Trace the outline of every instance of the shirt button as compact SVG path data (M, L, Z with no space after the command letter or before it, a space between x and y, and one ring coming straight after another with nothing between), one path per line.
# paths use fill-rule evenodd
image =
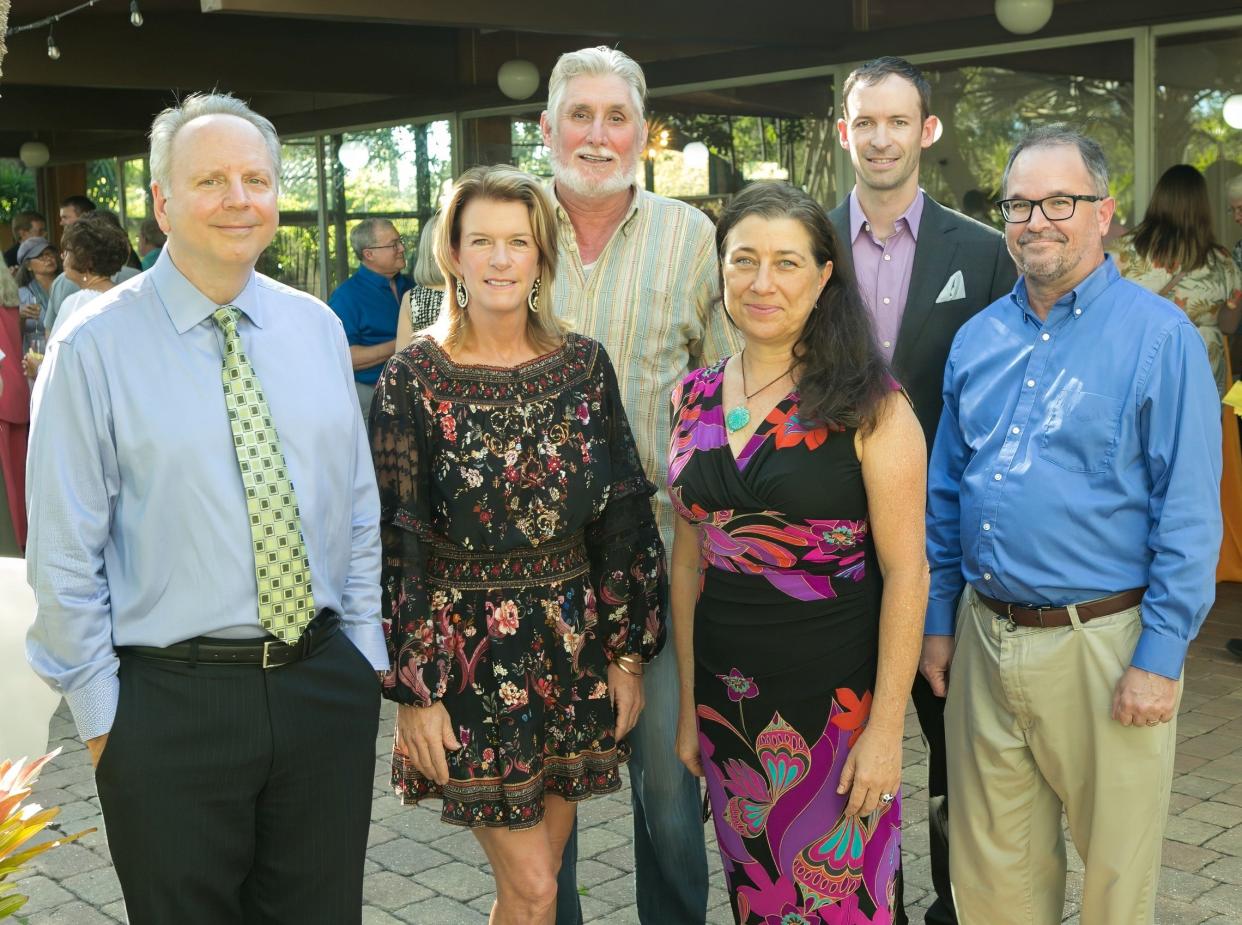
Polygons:
M889 254L884 254L882 258L886 261L890 261L891 259L891 255Z
M983 579L986 581L991 581L992 577L991 573L987 572L983 572Z
M1026 383L1028 388L1034 388L1036 384L1034 379L1028 379Z
M1000 473L995 473L994 476L994 481L1001 481L1002 479L1002 474Z
M1082 309L1077 307L1074 311L1074 315L1078 316L1082 314Z
M890 304L891 300L889 297L884 297L882 301L884 305L885 304Z
M1050 340L1050 334L1049 334L1045 332L1041 335L1041 339L1046 342L1046 341Z
M982 529L985 531L990 531L991 527L990 523L986 522L985 521L982 525Z
M891 342L887 340L886 339L883 343L884 348L890 348L891 346Z
M1021 434L1020 427L1015 426L1011 428L1011 433L1015 435Z

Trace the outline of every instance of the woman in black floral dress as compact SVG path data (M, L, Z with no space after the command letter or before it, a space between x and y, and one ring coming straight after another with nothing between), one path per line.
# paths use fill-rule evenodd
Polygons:
M555 272L554 218L537 181L510 167L472 169L461 178L441 221L436 254L453 296L436 327L390 360L379 382L369 421L382 510L384 619L393 666L385 682L385 695L400 703L393 766L393 786L406 804L441 797L443 821L473 828L489 858L498 884L493 923L552 923L556 870L580 799L618 789L623 737L642 710L642 667L663 645L664 555L649 500L655 489L643 475L609 360L596 341L563 332L538 299Z

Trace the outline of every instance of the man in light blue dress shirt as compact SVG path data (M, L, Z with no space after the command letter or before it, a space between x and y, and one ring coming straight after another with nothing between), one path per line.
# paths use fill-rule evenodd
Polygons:
M1174 305L1121 278L1101 243L1115 209L1101 147L1079 133L1055 126L1032 132L1015 146L1003 179L1006 241L1022 275L1013 291L963 325L951 349L944 384L945 407L935 441L929 478L928 547L932 578L921 669L938 694L947 687L946 732L953 825L951 876L960 921L993 925L1052 925L1062 920L1066 867L1061 808L1085 865L1080 915L1093 925L1152 923L1176 740L1176 716L1185 654L1214 600L1214 574L1220 542L1220 408L1204 344L1186 315Z
M379 702L378 673L389 666L379 615L378 499L342 325L323 303L253 272L278 223L279 142L270 123L230 96L202 94L155 118L150 156L155 212L168 242L152 269L92 302L53 337L36 391L30 449L28 576L39 606L26 651L33 668L66 698L93 760L111 850L132 925L255 923L359 923ZM250 516L222 382L224 329L212 316L225 304L239 309L238 337L265 397L296 500L313 596L313 620L293 645L278 642L260 622Z

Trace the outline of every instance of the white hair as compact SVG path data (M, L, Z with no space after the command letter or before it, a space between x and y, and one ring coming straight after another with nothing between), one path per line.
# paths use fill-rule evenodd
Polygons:
M266 118L253 111L246 103L227 93L197 93L184 98L178 106L167 108L157 115L152 124L150 135L149 168L152 181L167 193L170 183L173 141L177 133L190 121L207 115L229 115L242 119L255 127L262 135L272 163L274 183L278 185L281 166L281 151L279 138L273 124Z
M582 49L561 55L549 78L548 114L554 124L567 86L575 76L618 76L631 88L637 114L640 120L644 118L647 87L642 68L631 57L617 49L602 45Z
M1227 182L1226 189L1226 195L1229 201L1238 200L1242 200L1242 172L1233 177Z

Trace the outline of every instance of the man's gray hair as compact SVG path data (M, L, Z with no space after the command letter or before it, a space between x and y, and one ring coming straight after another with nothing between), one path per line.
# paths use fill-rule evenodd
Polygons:
M244 120L254 126L264 138L272 164L275 184L278 188L281 166L281 151L279 138L273 125L269 120L253 111L246 103L227 93L197 93L184 98L178 106L167 108L155 117L150 134L149 166L152 182L158 184L165 195L169 190L174 137L181 128L194 119L210 115L231 115Z
M1242 172L1233 177L1227 182L1226 189L1226 195L1228 200L1242 200Z
M381 218L365 218L353 227L349 233L350 245L359 260L363 260L363 250L376 246L378 233L383 227L390 227L395 228L390 220Z
M558 60L549 79L549 93L547 111L554 124L569 80L579 76L619 76L631 89L639 119L644 118L647 89L645 77L641 67L631 57L617 49L601 45L563 54Z
M1027 149L1045 147L1071 146L1077 149L1094 185L1094 194L1104 197L1109 196L1109 175L1106 157L1101 146L1093 139L1063 123L1056 123L1030 130L1018 140L1011 151L1003 172L1001 186L1004 197L1009 195L1008 183L1011 170L1018 155Z

